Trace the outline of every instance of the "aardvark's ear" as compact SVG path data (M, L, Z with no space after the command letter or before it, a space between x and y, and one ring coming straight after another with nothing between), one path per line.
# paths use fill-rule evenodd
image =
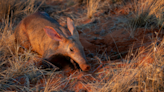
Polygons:
M57 33L59 32L58 29L54 29L54 28L49 26L45 26L45 28L43 28L45 32L50 38L54 40L61 41L62 39L62 38L61 34Z
M79 36L78 32L75 27L73 20L68 17L67 18L67 26L69 30L71 33L71 35L77 38L79 38Z

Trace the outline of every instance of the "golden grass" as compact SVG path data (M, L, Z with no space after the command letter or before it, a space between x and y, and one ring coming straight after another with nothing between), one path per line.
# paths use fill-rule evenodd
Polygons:
M99 6L99 4L101 0L88 0L87 7L87 16L88 18L92 18L94 13L96 12Z
M30 52L30 50L23 53L19 53L18 51L19 47L17 44L15 44L13 32L13 29L12 24L14 19L20 17L18 18L23 18L24 16L19 17L21 16L19 15L27 15L34 12L38 9L38 5L36 8L36 0L1 0L0 3L0 10L1 8L0 15L0 19L2 23L1 22L0 31L0 69L0 91L14 90L25 91L31 91L32 87L30 87L30 85L29 81L32 80L37 80L33 78L40 76L38 75L42 75L41 71L35 66L31 63L28 67L27 64L27 63L30 59L33 60L33 59L36 55L35 54ZM25 85L19 85L21 84L19 78L21 78L21 77L25 79L24 81Z
M152 22L153 23L157 25L160 25L161 26L163 22L164 18L163 20L163 13L164 5L163 7L164 1L162 0L139 0L138 2L136 1L133 2L133 4L135 11L132 13L134 13L133 17L134 15L134 23L135 21L134 25L135 23L134 27L136 26L138 27L146 25L144 26L150 26Z
M109 91L114 92L126 92L130 90L131 90L130 92L150 91L153 92L160 91L164 90L164 86L163 81L164 81L163 76L164 65L163 58L163 54L164 49L163 48L164 38L158 46L154 45L157 42L151 43L153 44L148 47L143 49L141 47L138 51L136 55L134 53L130 53L129 56L130 57L134 57L131 59L127 59L127 62L131 62L127 66L121 69L115 70L115 72L114 74L110 72L109 72L108 76L113 75L113 77L109 79L110 80L106 82L108 83L104 83L102 82L98 84L103 86L100 90L100 92L105 92ZM152 60L152 63L148 63L151 62ZM113 71L112 69L111 71ZM139 63L140 62L142 63Z
M39 6L42 4L44 4L42 3L46 0L42 0L42 2L39 1L41 0L4 0L6 1L2 0L0 2L0 11L1 9L0 14L0 20L3 19L5 19L10 16L11 17L15 17L13 18L20 17L20 15L25 15L30 14L37 11Z
M130 16L132 17L128 18L130 17L127 17L128 21L127 22L127 26L130 26L131 27L131 31L130 31L132 38L135 33L136 28L140 27L149 28L147 29L152 28L152 29L156 28L163 27L164 18L163 13L164 8L163 4L164 6L164 1L162 0L137 0L139 1L135 0L133 1L132 2L131 8L135 11L131 11L131 15Z

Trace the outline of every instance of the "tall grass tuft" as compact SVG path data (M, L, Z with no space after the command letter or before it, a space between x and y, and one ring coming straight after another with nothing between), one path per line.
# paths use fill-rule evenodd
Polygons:
M130 20L133 27L151 27L149 26L153 25L157 27L158 26L162 26L162 25L164 21L164 8L163 4L164 6L164 1L162 0L138 0L140 1L134 0L133 4L134 8L133 17L135 19Z
M38 5L39 7L41 3L42 5L45 0L1 0L0 3L0 11L1 9L0 14L0 19L1 21L5 19L9 16L12 17L16 17L14 18L19 17L21 16L19 15L27 14L25 15L30 14L38 10Z
M101 0L88 0L87 5L87 16L88 18L92 18L94 14L97 10L99 6L99 4Z

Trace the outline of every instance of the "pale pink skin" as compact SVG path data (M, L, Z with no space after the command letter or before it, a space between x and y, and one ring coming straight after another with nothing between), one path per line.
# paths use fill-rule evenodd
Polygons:
M27 49L31 48L32 46L32 50L43 56L44 59L48 58L56 54L61 54L65 56L69 56L72 59L77 63L79 64L80 68L84 71L88 71L90 70L90 66L91 65L87 64L86 56L85 56L83 48L79 40L79 35L76 29L75 28L73 21L69 18L67 18L67 24L68 30L59 25L59 23L55 20L50 17L49 16L47 13L43 12L38 12L28 16L21 21L15 29L15 37L17 42L22 46Z

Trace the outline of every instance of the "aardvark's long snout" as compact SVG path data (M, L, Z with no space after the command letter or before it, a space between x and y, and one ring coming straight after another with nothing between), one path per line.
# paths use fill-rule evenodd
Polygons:
M90 65L86 64L79 64L80 68L84 71L89 71L90 69Z
M78 64L83 71L89 71L91 67L90 67L89 63L88 65L86 59L82 58L76 58L75 60L76 64L77 62Z

